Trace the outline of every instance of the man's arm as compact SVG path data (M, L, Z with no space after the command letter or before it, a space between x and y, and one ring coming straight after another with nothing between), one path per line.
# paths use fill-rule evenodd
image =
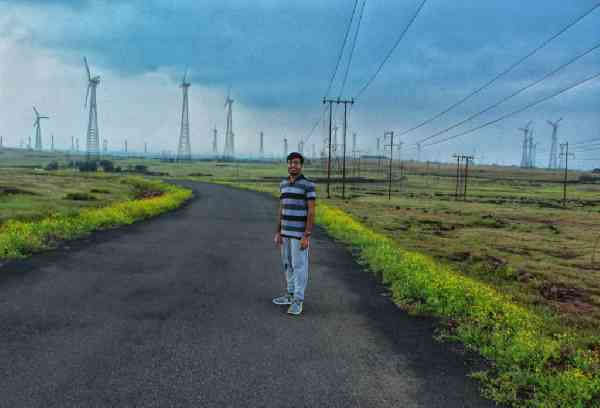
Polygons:
M281 233L281 225L282 219L281 221L282 213L282 209L281 200L278 207L277 223L277 227L276 232L277 234Z
M308 209L307 220L304 235L304 237L308 237L312 234L313 224L314 226L315 213L316 201L313 199L307 201Z

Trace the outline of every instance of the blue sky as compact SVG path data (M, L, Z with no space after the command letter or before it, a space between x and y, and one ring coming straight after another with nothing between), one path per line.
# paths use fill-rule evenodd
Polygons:
M239 115L236 131L241 152L252 153L258 129L264 129L269 150L279 154L283 137L288 137L292 145L307 134L321 110L320 101L327 88L354 0L301 1L263 0L252 1L122 0L112 1L0 1L0 36L12 53L51 58L59 76L79 99L86 85L71 86L65 71L79 67L82 55L86 55L101 74L106 72L106 80L99 89L101 125L115 139L125 138L124 129L135 135L136 124L173 110L172 137L166 127L154 135L148 128L133 138L139 145L144 138L160 149L176 149L178 103L176 81L188 66L198 101L191 105L193 137L191 146L196 152L208 151L209 126L222 127L225 117L221 100L231 85ZM467 1L429 0L414 24L374 83L357 102L351 113L351 130L357 132L361 150L373 150L376 138L389 128L398 131L411 127L448 106L502 70L595 4L596 0ZM485 160L517 164L521 136L516 128L534 119L542 151L551 131L545 120L565 116L559 137L573 141L600 136L600 86L597 80L505 121L459 139L430 148L425 158L445 159L456 151L485 152ZM600 41L600 8L486 91L431 124L405 136L406 146L459 120L532 81ZM367 0L344 97L352 97L376 69L421 0L384 1ZM600 49L548 80L457 131L499 116L600 70ZM48 80L47 90L53 89L52 73L32 72L39 79L34 90L27 89L27 80L7 73L23 72L14 56L15 66L0 72L12 84L22 79L25 94L44 91L42 76ZM52 97L56 90L41 100L61 112L61 101ZM308 142L320 150L322 133L319 128ZM128 118L122 114L125 104L118 97L136 104ZM0 133L18 133L18 122L3 130L0 120ZM48 127L60 135L62 122L57 118ZM156 82L169 86L176 88L168 95L157 88ZM109 94L111 78L113 87L122 80L126 85L116 87L118 93ZM145 88L160 101L145 101ZM337 80L330 95L337 96L340 88ZM31 104L24 102L20 108L29 114ZM69 133L78 131L69 119ZM119 111L111 112L113 101ZM135 88L130 96L124 91Z

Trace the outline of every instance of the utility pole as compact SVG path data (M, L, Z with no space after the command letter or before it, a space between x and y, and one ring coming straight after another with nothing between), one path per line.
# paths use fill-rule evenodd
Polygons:
M459 198L459 194L462 195L463 200L466 200L467 194L468 175L469 163L475 158L472 155L456 154L452 156L457 159L456 185L455 198L457 201ZM464 168L461 168L461 162L464 161ZM461 181L462 183L462 189L461 186Z
M384 133L384 139L389 136L390 140L390 144L389 145L385 145L385 147L389 146L390 148L389 172L388 181L388 199L391 200L391 196L392 176L392 164L393 160L394 138L394 133L393 131L389 131Z
M456 184L455 195L455 199L458 200L459 185L460 179L460 166L461 156L454 154L456 155L452 155L457 159L456 178Z
M328 103L329 105L329 127L328 150L327 174L327 198L330 198L330 189L331 167L331 154L332 144L331 146L332 138L332 105L336 100L323 98L323 104Z
M342 176L342 198L345 198L345 192L346 170L346 156L347 134L347 104L353 105L354 101L353 99L349 100L342 100L338 99L337 103L344 103L344 118L343 141L343 153Z
M570 153L569 152L569 146L568 142L565 143L560 145L561 151L561 156L565 155L564 156L564 161L565 165L564 168L563 191L563 207L566 207L567 193L567 185L568 163L568 158L570 157L574 157L574 154ZM560 158L563 159L563 157Z

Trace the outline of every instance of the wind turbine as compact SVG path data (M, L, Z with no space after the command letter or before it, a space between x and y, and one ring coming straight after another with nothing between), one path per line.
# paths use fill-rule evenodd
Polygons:
M557 133L558 125L563 118L561 118L554 122L547 120L547 123L553 128L552 137L552 141L548 169L554 169L558 168L557 147L558 146Z
M234 102L230 95L231 88L229 88L227 97L224 105L227 110L226 129L225 140L224 157L229 158L233 158L235 153L235 148L233 128L232 119L232 106Z
M100 76L92 76L86 57L83 57L88 78L88 85L84 107L87 107L88 101L89 99L89 115L86 139L87 141L87 152L88 158L91 156L97 157L99 154L99 135L97 111L96 92L97 87L100 82Z
M189 111L188 90L191 85L187 80L188 69L186 68L180 87L182 88L183 94L183 100L181 122L180 135L178 147L177 160L191 160L191 151L189 129Z
M530 120L524 128L518 128L518 130L522 131L524 134L524 139L522 147L522 152L521 167L526 168L524 167L528 167L529 160L528 157L528 150L529 152L528 146L529 142L528 135L530 127L532 123Z
M41 119L49 119L49 117L40 115L39 111L37 110L35 106L33 108L36 118L33 125L35 129L35 149L41 151L42 149L42 138Z

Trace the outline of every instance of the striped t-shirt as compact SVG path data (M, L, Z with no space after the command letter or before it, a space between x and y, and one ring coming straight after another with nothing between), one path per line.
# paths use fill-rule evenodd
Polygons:
M280 186L280 196L282 212L281 217L282 222L281 231L281 235L287 237L301 239L305 230L308 212L308 200L316 200L316 195L315 184L301 174L297 177L293 183L287 178L281 181Z

